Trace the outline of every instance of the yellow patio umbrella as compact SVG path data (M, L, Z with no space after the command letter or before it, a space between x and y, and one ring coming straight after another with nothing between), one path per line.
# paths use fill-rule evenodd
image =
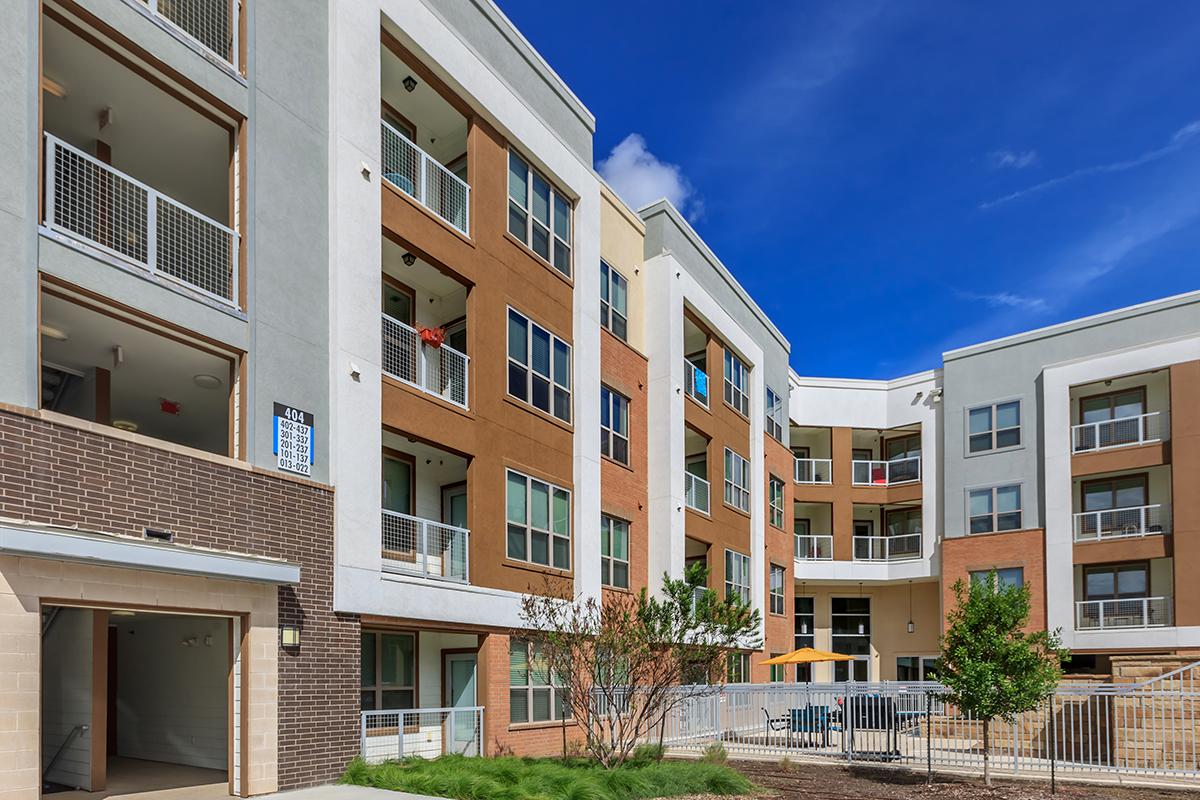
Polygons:
M809 647L804 647L786 654L767 659L761 663L768 665L801 664L832 662L853 661L854 656L819 650Z

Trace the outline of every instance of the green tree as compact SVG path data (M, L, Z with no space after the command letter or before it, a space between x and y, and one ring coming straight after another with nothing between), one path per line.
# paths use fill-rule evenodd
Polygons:
M1018 714L1032 710L1053 693L1061 677L1061 664L1070 654L1061 648L1058 632L1025 632L1030 616L1030 591L1028 585L1000 585L996 571L992 570L985 579L959 580L953 586L957 606L948 615L948 628L942 639L942 651L937 678L947 689L944 699L982 722L985 784L990 786L990 725L998 717L1012 723Z

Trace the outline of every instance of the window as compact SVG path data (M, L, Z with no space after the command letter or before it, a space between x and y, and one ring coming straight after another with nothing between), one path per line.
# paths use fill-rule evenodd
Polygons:
M970 453L983 452L1019 446L1021 442L1020 413L1020 401L1010 401L970 409L968 413L968 449Z
M629 464L629 456L628 410L629 399L602 385L600 409L601 419L601 453L622 464Z
M566 490L508 469L506 485L507 525L507 554L509 558L564 569L570 569L570 493Z
M1003 589L1011 586L1020 587L1024 586L1023 567L1008 567L1006 568L997 568L995 571L997 575L997 589ZM990 570L970 571L969 578L972 583L985 583L989 580Z
M1092 512L1141 507L1147 505L1147 475L1135 475L1123 477L1102 479L1084 482L1081 487L1084 512Z
M571 421L571 346L513 309L508 309L508 394L525 402L568 423Z
M815 638L814 630L815 626L815 618L814 597L794 597L794 649L814 646ZM796 678L797 682L812 682L812 664L797 664Z
M748 513L750 506L749 479L749 464L747 460L727 447L724 452L725 462L724 493L724 500L726 504Z
M782 435L784 415L783 401L769 386L766 390L766 432L774 439L782 443Z
M853 662L836 662L834 666L834 681L866 681L870 679L871 636L870 598L866 597L832 597L831 620L833 652L855 656Z
M786 578L786 572L784 567L771 563L769 567L769 611L773 614L783 615L785 611L785 600L784 589Z
M729 653L727 659L727 679L729 683L745 683L750 681L750 658L748 653Z
M899 656L896 660L897 667L896 680L901 681L936 681L936 665L938 660L937 656Z
M724 401L737 410L744 416L749 416L749 390L748 386L749 376L749 370L741 360L728 349L725 349Z
M780 664L770 664L769 682L782 682L786 680L785 673L785 666ZM777 653L771 653L769 657L774 658L783 654Z
M544 178L514 152L509 150L509 232L544 260L570 278L571 272L570 254L571 242L571 203Z
M361 710L409 709L415 708L416 663L415 658L416 649L415 634L368 631L361 631L360 664Z
M601 579L603 585L629 589L629 523L603 514L601 520Z
M784 482L772 474L769 478L769 521L772 526L783 529L784 525Z
M1134 389L1083 398L1080 401L1080 422L1086 424L1140 416L1145 413L1146 397L1145 387L1139 387Z
M969 490L969 533L982 533L1020 529L1022 525L1022 505L1020 485Z
M512 640L510 644L510 723L541 722L569 718L570 712L565 703L565 692L557 675L553 675L537 647L525 641Z
M725 580L725 592L726 598L737 597L748 605L750 601L750 556L726 549Z
M1085 581L1085 596L1087 600L1105 600L1146 597L1149 593L1149 576L1147 564L1142 563L1129 565L1086 567L1084 571Z
M601 325L623 341L627 341L627 306L628 282L619 272L601 260Z

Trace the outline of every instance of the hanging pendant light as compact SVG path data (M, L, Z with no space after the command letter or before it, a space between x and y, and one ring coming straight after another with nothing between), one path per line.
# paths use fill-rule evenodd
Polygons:
M915 625L912 618L912 581L908 580L909 595L908 599L909 609L907 628L907 632L912 635L915 631Z

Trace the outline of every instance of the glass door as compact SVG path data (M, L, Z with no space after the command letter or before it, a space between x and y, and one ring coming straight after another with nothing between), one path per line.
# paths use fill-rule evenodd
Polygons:
M469 653L444 653L445 703L447 708L470 709L477 705L476 686L477 654ZM452 723L451 716L447 714L445 752L471 756L479 755L482 732L478 712L474 710L465 710L454 713Z
M442 555L445 568L444 576L463 580L467 579L468 536L458 531L447 531L442 546ZM465 482L442 487L442 522L457 529L467 529L467 487Z

